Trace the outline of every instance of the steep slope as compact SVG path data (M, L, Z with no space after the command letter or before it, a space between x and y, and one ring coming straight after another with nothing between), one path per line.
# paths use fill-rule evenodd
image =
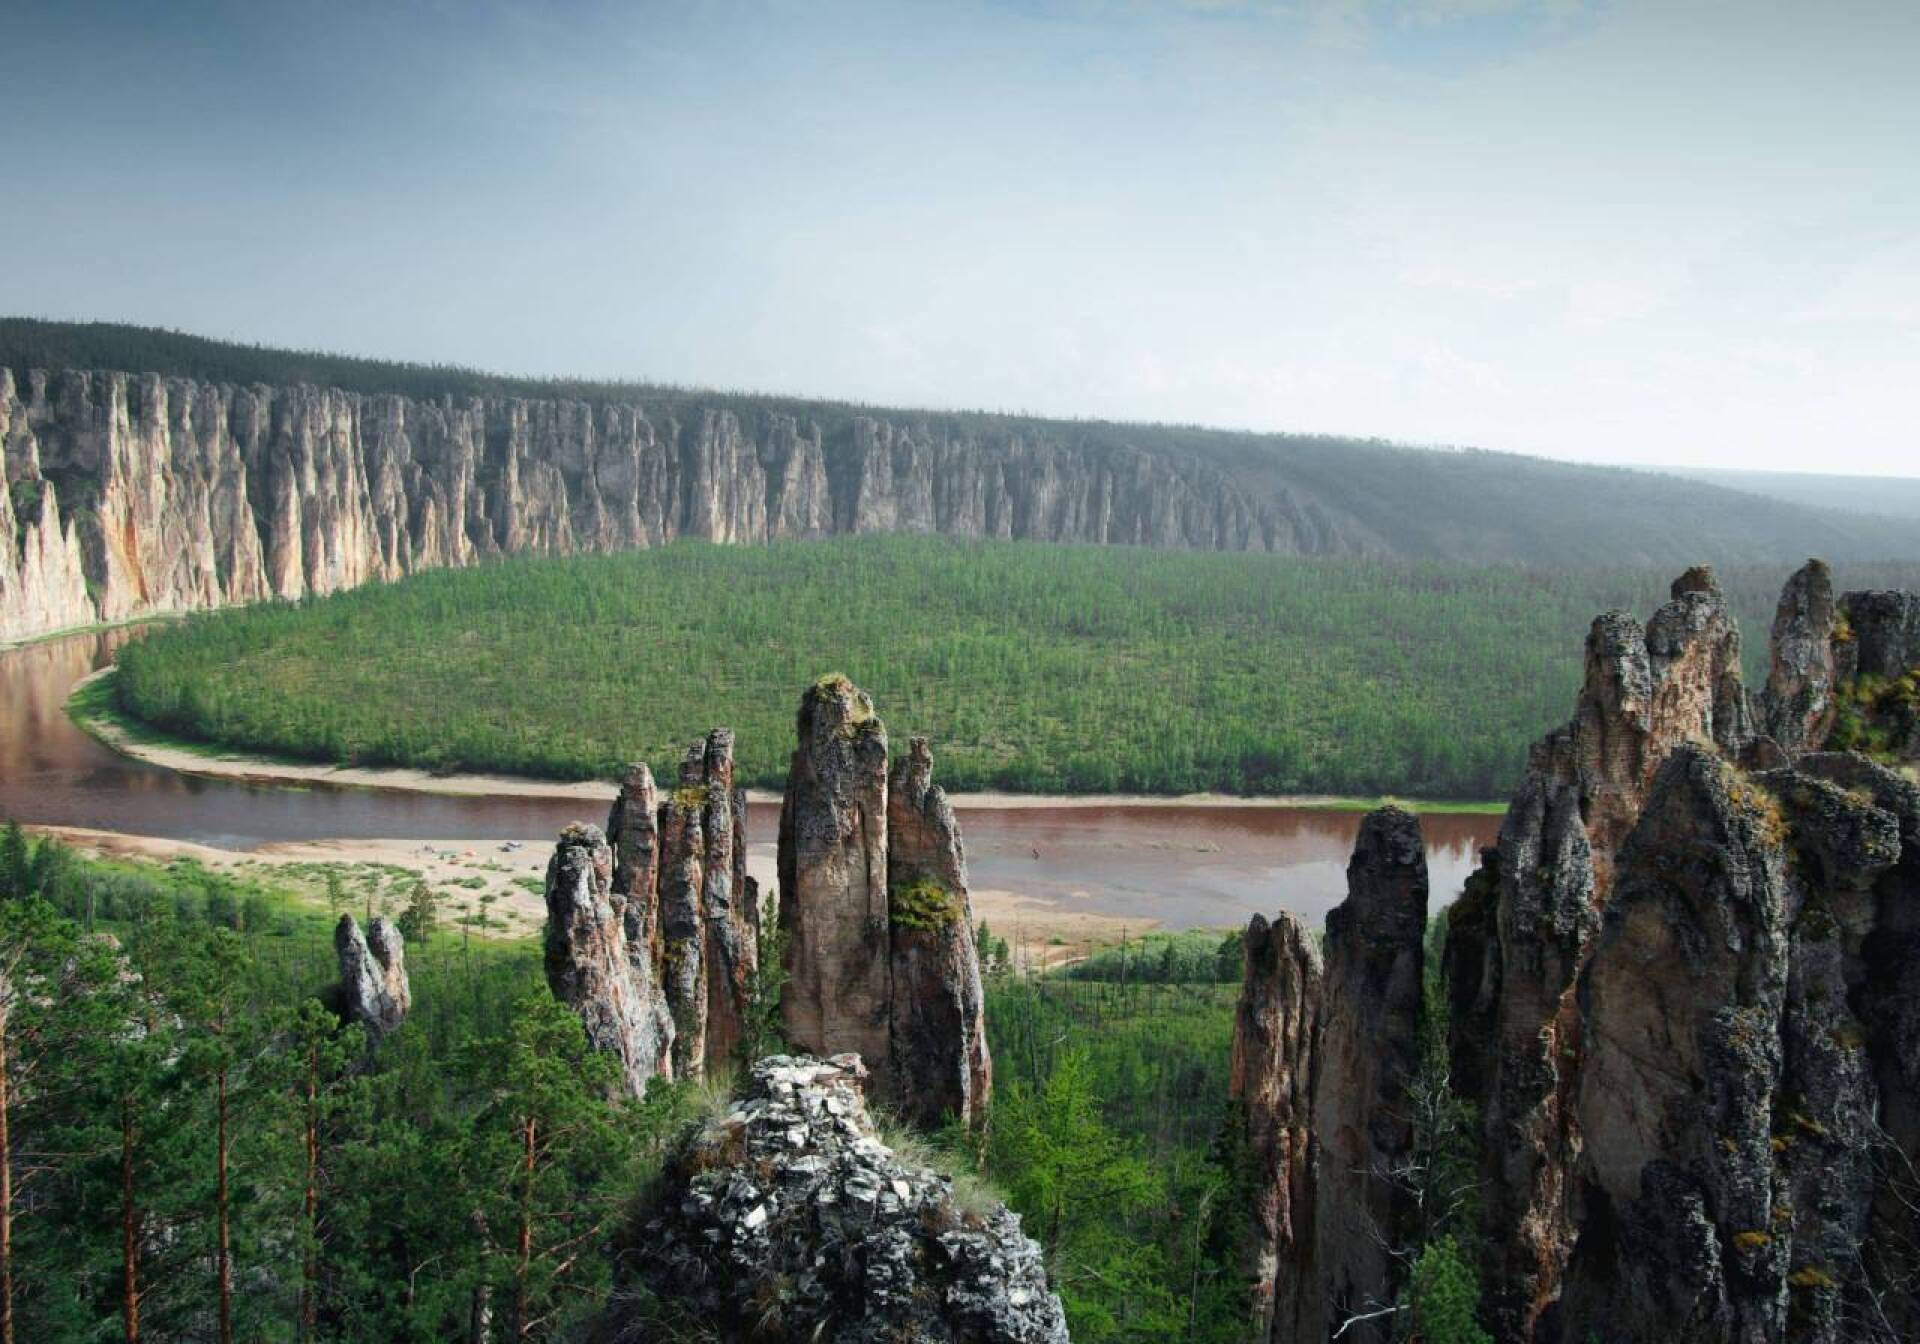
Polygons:
M10 497L0 505L0 639L130 615L323 592L504 553L612 551L691 537L730 543L891 531L1309 555L1389 555L1557 566L1670 561L1708 550L1727 563L1786 561L1816 551L1840 560L1920 555L1920 538L1902 521L1813 509L1665 476L1495 454L1414 449L1356 440L869 408L834 403L628 385L548 382L235 346L135 328L0 320L0 425Z

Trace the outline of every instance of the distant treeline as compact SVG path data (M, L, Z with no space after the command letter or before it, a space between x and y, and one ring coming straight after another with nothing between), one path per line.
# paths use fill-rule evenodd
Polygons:
M165 730L225 745L341 763L486 770L563 779L612 778L638 758L670 777L684 745L716 724L735 728L743 780L770 789L785 781L798 693L820 674L842 671L869 690L895 737L930 736L941 782L957 790L1396 794L1424 798L1498 798L1518 779L1529 742L1569 715L1591 617L1615 606L1646 616L1665 598L1670 573L1650 570L1544 575L1494 568L900 538L864 538L743 548L685 544L619 556L506 562L475 570L431 573L305 603L266 605L188 619L124 650L115 694L125 711ZM1749 680L1764 677L1767 630L1785 567L1722 573L1745 634ZM1920 566L1842 568L1846 585L1920 585Z

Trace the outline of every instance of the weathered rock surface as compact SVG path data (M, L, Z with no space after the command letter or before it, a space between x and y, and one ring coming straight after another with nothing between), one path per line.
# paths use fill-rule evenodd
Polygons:
M1236 1019L1232 1088L1240 1106L1254 1172L1253 1309L1261 1337L1280 1344L1323 1339L1343 1327L1342 1337L1377 1342L1395 1338L1391 1308L1402 1282L1395 1252L1407 1244L1411 1214L1403 1168L1413 1149L1408 1085L1418 1069L1428 878L1418 819L1390 806L1364 818L1348 870L1348 899L1328 914L1324 966L1299 922L1289 915L1251 921L1245 941L1245 977Z
M1597 617L1587 639L1585 680L1571 721L1536 744L1493 851L1452 917L1448 951L1451 1055L1455 1086L1482 1116L1482 1202L1487 1227L1501 1232L1486 1239L1488 1312L1501 1337L1523 1338L1540 1312L1555 1298L1573 1235L1568 1168L1581 1143L1569 1098L1579 1035L1579 1010L1572 992L1610 891L1615 854L1636 825L1658 772L1677 749L1690 743L1735 757L1747 752L1755 736L1740 672L1740 635L1709 568L1695 567L1673 582L1670 599L1644 627L1624 612Z
M991 1089L991 1063L987 1048L984 1003L963 845L955 813L943 789L932 783L933 758L926 738L916 736L890 776L888 796L888 857L892 1075L900 1105L909 1117L931 1127L951 1116L970 1126L984 1120Z
M1192 458L1082 439L858 419L832 436L783 412L743 419L732 410L490 398L421 400L302 386L239 387L119 372L31 372L22 385L0 368L0 430L8 483L23 482L16 501L0 501L0 639L159 611L191 610L267 597L295 598L511 552L575 553L653 546L683 537L738 542L886 531L1292 553L1337 553L1380 549L1363 526L1287 496L1252 492L1225 472Z
M696 1321L718 1338L887 1344L900 1340L953 1341L957 1344L1064 1344L1068 1337L1059 1300L1048 1290L1041 1251L1003 1206L966 1207L944 1175L904 1163L878 1139L867 1112L860 1061L776 1056L757 1062L743 1099L695 1135L670 1163L665 1179L616 1255L618 1284L597 1336L607 1341L648 1339L657 1320Z
M1393 1171L1411 1155L1413 1136L1407 1086L1418 1068L1428 881L1425 851L1417 817L1393 806L1366 815L1347 871L1348 897L1327 915L1323 999L1315 1058L1313 1126L1318 1146L1316 1186L1316 1258L1331 1323L1392 1305L1399 1287L1393 1249L1405 1244L1410 1212ZM1355 1323L1342 1338L1384 1342L1395 1337L1391 1319Z
M564 830L548 867L546 881L547 923L544 950L545 977L556 999L574 1009L581 1017L590 1046L617 1058L627 1092L640 1097L653 1077L672 1077L672 1019L663 1016L661 999L645 976L635 971L641 950L628 946L628 897L618 906L614 898L614 852L598 827L576 824Z
M1718 1341L1891 1339L1875 1320L1874 1283L1861 1260L1874 1193L1879 1103L1867 1028L1853 1010L1868 976L1860 953L1875 924L1875 884L1901 856L1900 822L1872 801L1811 775L1782 771L1753 776L1695 747L1674 756L1622 858L1621 876L1580 988L1586 1030L1578 1102L1583 1135L1581 1220L1556 1339L1634 1341L1687 1337Z
M1837 612L1830 569L1822 560L1812 559L1792 576L1783 589L1771 632L1769 677L1760 701L1763 730L1789 754L1816 748L1826 738L1834 717L1835 662L1833 640Z
M889 784L887 734L868 696L843 677L827 676L803 695L797 721L799 740L784 793L779 844L780 920L787 937L782 1015L787 1038L798 1048L818 1054L857 1053L872 1071L875 1093L906 1117L931 1125L951 1116L971 1125L982 1117L992 1088L982 989L960 829L944 792L932 783L932 756L924 739L914 739Z
M391 1034L403 1023L411 1007L410 986L404 959L404 940L394 925L383 916L375 916L365 934L351 914L343 914L336 926L334 942L340 972L338 1009L345 1020L363 1026L372 1044Z
M1283 910L1271 922L1255 914L1244 937L1244 979L1236 1014L1230 1093L1241 1108L1248 1159L1255 1174L1248 1272L1253 1286L1254 1338L1281 1344L1322 1337L1326 1308L1317 1263L1315 1176L1318 1147L1313 1122L1315 1055L1323 990L1321 960L1310 935L1295 917Z
M557 997L581 1011L594 1046L618 1055L630 1090L639 1095L650 1077L696 1078L732 1056L740 1039L757 966L759 917L757 889L745 876L745 794L733 784L733 735L718 728L690 747L681 765L678 786L662 798L645 764L632 767L610 811L606 836L591 826L573 826L563 833L548 872L548 979Z
M808 689L802 698L797 721L798 740L783 799L778 848L780 926L785 930L788 979L781 1002L786 1036L797 1048L819 1055L858 1054L874 1076L877 1094L891 1096L891 974L887 826L888 736L868 696L843 677L827 677Z

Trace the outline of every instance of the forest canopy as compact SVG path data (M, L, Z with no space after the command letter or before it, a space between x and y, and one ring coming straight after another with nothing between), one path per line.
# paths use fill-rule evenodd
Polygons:
M190 618L124 650L115 693L124 711L161 729L205 741L329 762L493 771L562 779L612 778L637 758L670 777L684 745L716 724L736 729L742 779L763 788L784 783L798 692L819 675L843 671L871 693L895 736L929 735L948 788L1051 792L1331 793L1445 799L1495 798L1512 788L1531 741L1570 712L1588 622L1614 606L1647 616L1667 592L1664 570L1539 576L1508 569L907 538L863 538L736 548L686 544L616 556L507 561L474 570L433 572L303 603L263 605ZM1722 572L1744 630L1750 682L1764 675L1767 627L1785 570ZM1843 569L1847 585L1920 583L1920 566Z

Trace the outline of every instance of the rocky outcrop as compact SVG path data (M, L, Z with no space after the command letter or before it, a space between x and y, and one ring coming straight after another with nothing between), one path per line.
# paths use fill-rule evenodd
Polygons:
M1816 748L1826 737L1833 723L1836 673L1833 640L1837 612L1830 569L1822 560L1814 559L1797 571L1784 586L1771 632L1769 677L1760 701L1762 727L1786 753L1795 753Z
M1664 1339L1833 1341L1896 1338L1886 1312L1911 1314L1912 1280L1897 1288L1865 1265L1883 1135L1871 1029L1855 1010L1872 1002L1864 953L1876 929L1878 884L1902 856L1901 822L1871 798L1811 774L1783 770L1752 776L1702 750L1688 747L1670 762L1622 861L1621 877L1579 989L1586 1028L1577 1103L1586 1146L1580 1168L1582 1217L1555 1339L1629 1341Z
M597 1337L607 1340L649 1339L657 1322L693 1319L720 1337L799 1342L832 1338L852 1344L931 1339L967 1344L1064 1344L1068 1337L1059 1300L1048 1290L1041 1251L1002 1204L964 1201L945 1175L904 1162L879 1140L868 1114L859 1059L780 1056L759 1061L743 1098L696 1133L672 1159L662 1182L616 1255L617 1288Z
M1243 939L1244 975L1233 1040L1231 1095L1240 1109L1249 1165L1254 1175L1249 1263L1255 1338L1279 1343L1320 1338L1324 1329L1324 1296L1318 1271L1315 1183L1317 1152L1313 1114L1315 1055L1322 998L1322 965L1311 936L1295 917L1283 910L1270 922L1255 914Z
M298 598L438 567L470 565L494 554L604 552L691 538L738 543L882 531L1292 553L1369 550L1359 528L1284 496L1264 497L1197 458L1060 436L855 417L831 434L788 413L700 407L463 397L425 400L312 387L241 387L122 372L0 372L0 436L14 497L0 508L0 639L155 612L190 610L269 597Z
M1317 1140L1316 1257L1330 1322L1341 1322L1392 1305L1398 1288L1394 1250L1406 1243L1410 1212L1404 1180L1394 1175L1412 1151L1412 1112L1406 1089L1418 1066L1428 879L1424 846L1416 817L1388 806L1365 816L1349 866L1347 899L1327 915L1323 998L1315 1058L1313 1125ZM1383 1343L1395 1336L1390 1319L1356 1322L1342 1337Z
M1522 1337L1555 1296L1573 1237L1569 1170L1580 1143L1569 1094L1577 1052L1580 1014L1572 992L1610 891L1615 855L1638 821L1657 774L1674 752L1688 743L1731 756L1746 754L1755 736L1740 672L1740 635L1710 570L1697 566L1672 583L1670 600L1644 626L1623 612L1597 617L1587 638L1585 679L1571 721L1536 744L1493 851L1451 917L1448 951L1452 1076L1482 1117L1482 1200L1487 1226L1501 1232L1486 1239L1489 1310L1500 1337Z
M868 696L843 677L825 677L802 697L797 724L798 740L783 798L778 847L779 919L786 936L787 983L781 1000L786 1037L798 1048L821 1056L856 1053L873 1073L881 1096L891 1093L891 972L887 834L888 736Z
M1256 916L1245 939L1245 980L1236 1019L1233 1078L1254 1171L1253 1307L1266 1339L1284 1344L1330 1336L1382 1342L1395 1337L1391 1308L1402 1285L1397 1253L1408 1244L1413 1214L1405 1168L1413 1153L1413 1108L1407 1091L1419 1065L1428 879L1418 819L1388 806L1365 817L1348 870L1348 899L1327 915L1324 967L1297 921L1283 913L1271 924Z
M1785 586L1773 630L1772 663L1768 684L1757 702L1762 724L1787 758L1829 747L1864 751L1894 762L1920 762L1920 594L1891 591L1853 591L1835 598L1829 568L1818 559L1809 561Z
M797 1047L815 1053L853 1053L868 1063L879 1096L910 1118L932 1125L949 1116L970 1124L981 1118L992 1087L980 975L960 830L943 790L932 784L932 756L924 739L915 739L889 782L887 734L867 695L842 676L817 681L803 696L797 722L799 740L783 800L778 854L781 928L785 931L787 981L781 1004L786 1035Z
M404 940L394 925L383 916L375 916L365 934L351 914L343 914L336 927L334 941L339 968L338 1007L343 1020L363 1026L370 1042L376 1044L402 1025L411 1007L410 986L404 958Z
M617 1055L630 1092L641 1095L650 1077L697 1078L733 1056L742 1034L757 964L759 916L757 887L745 876L745 794L733 784L733 735L717 728L685 753L677 787L662 798L646 765L632 767L611 810L605 836L595 827L575 825L563 833L548 871L547 976L556 996L581 1012L594 1046Z
M1640 641L1628 617L1602 616L1589 640L1587 681L1573 722L1537 746L1494 848L1449 914L1445 966L1453 1087L1479 1108L1484 1311L1497 1339L1559 1341L1896 1339L1911 1333L1920 1262L1893 1247L1914 1247L1910 1174L1920 1148L1910 1109L1914 936L1911 783L1859 756L1810 750L1839 733L1854 678L1847 597L1835 601L1827 567L1812 561L1789 581L1775 622L1769 682L1748 725L1737 681L1738 638L1703 573L1685 575ZM1862 604L1894 614L1897 601Z
M932 783L933 758L926 737L915 737L890 776L888 794L888 853L891 1071L896 1092L908 1117L931 1127L951 1116L970 1126L983 1121L991 1086L991 1061L987 1052L984 1001L964 853L957 820L943 789Z
M631 947L628 938L628 897L617 906L614 897L614 853L598 826L576 824L564 830L547 869L545 891L548 914L544 947L545 977L555 998L579 1013L590 1046L617 1059L626 1091L642 1097L653 1077L672 1077L672 1024L650 979L635 968L646 961L643 948Z

